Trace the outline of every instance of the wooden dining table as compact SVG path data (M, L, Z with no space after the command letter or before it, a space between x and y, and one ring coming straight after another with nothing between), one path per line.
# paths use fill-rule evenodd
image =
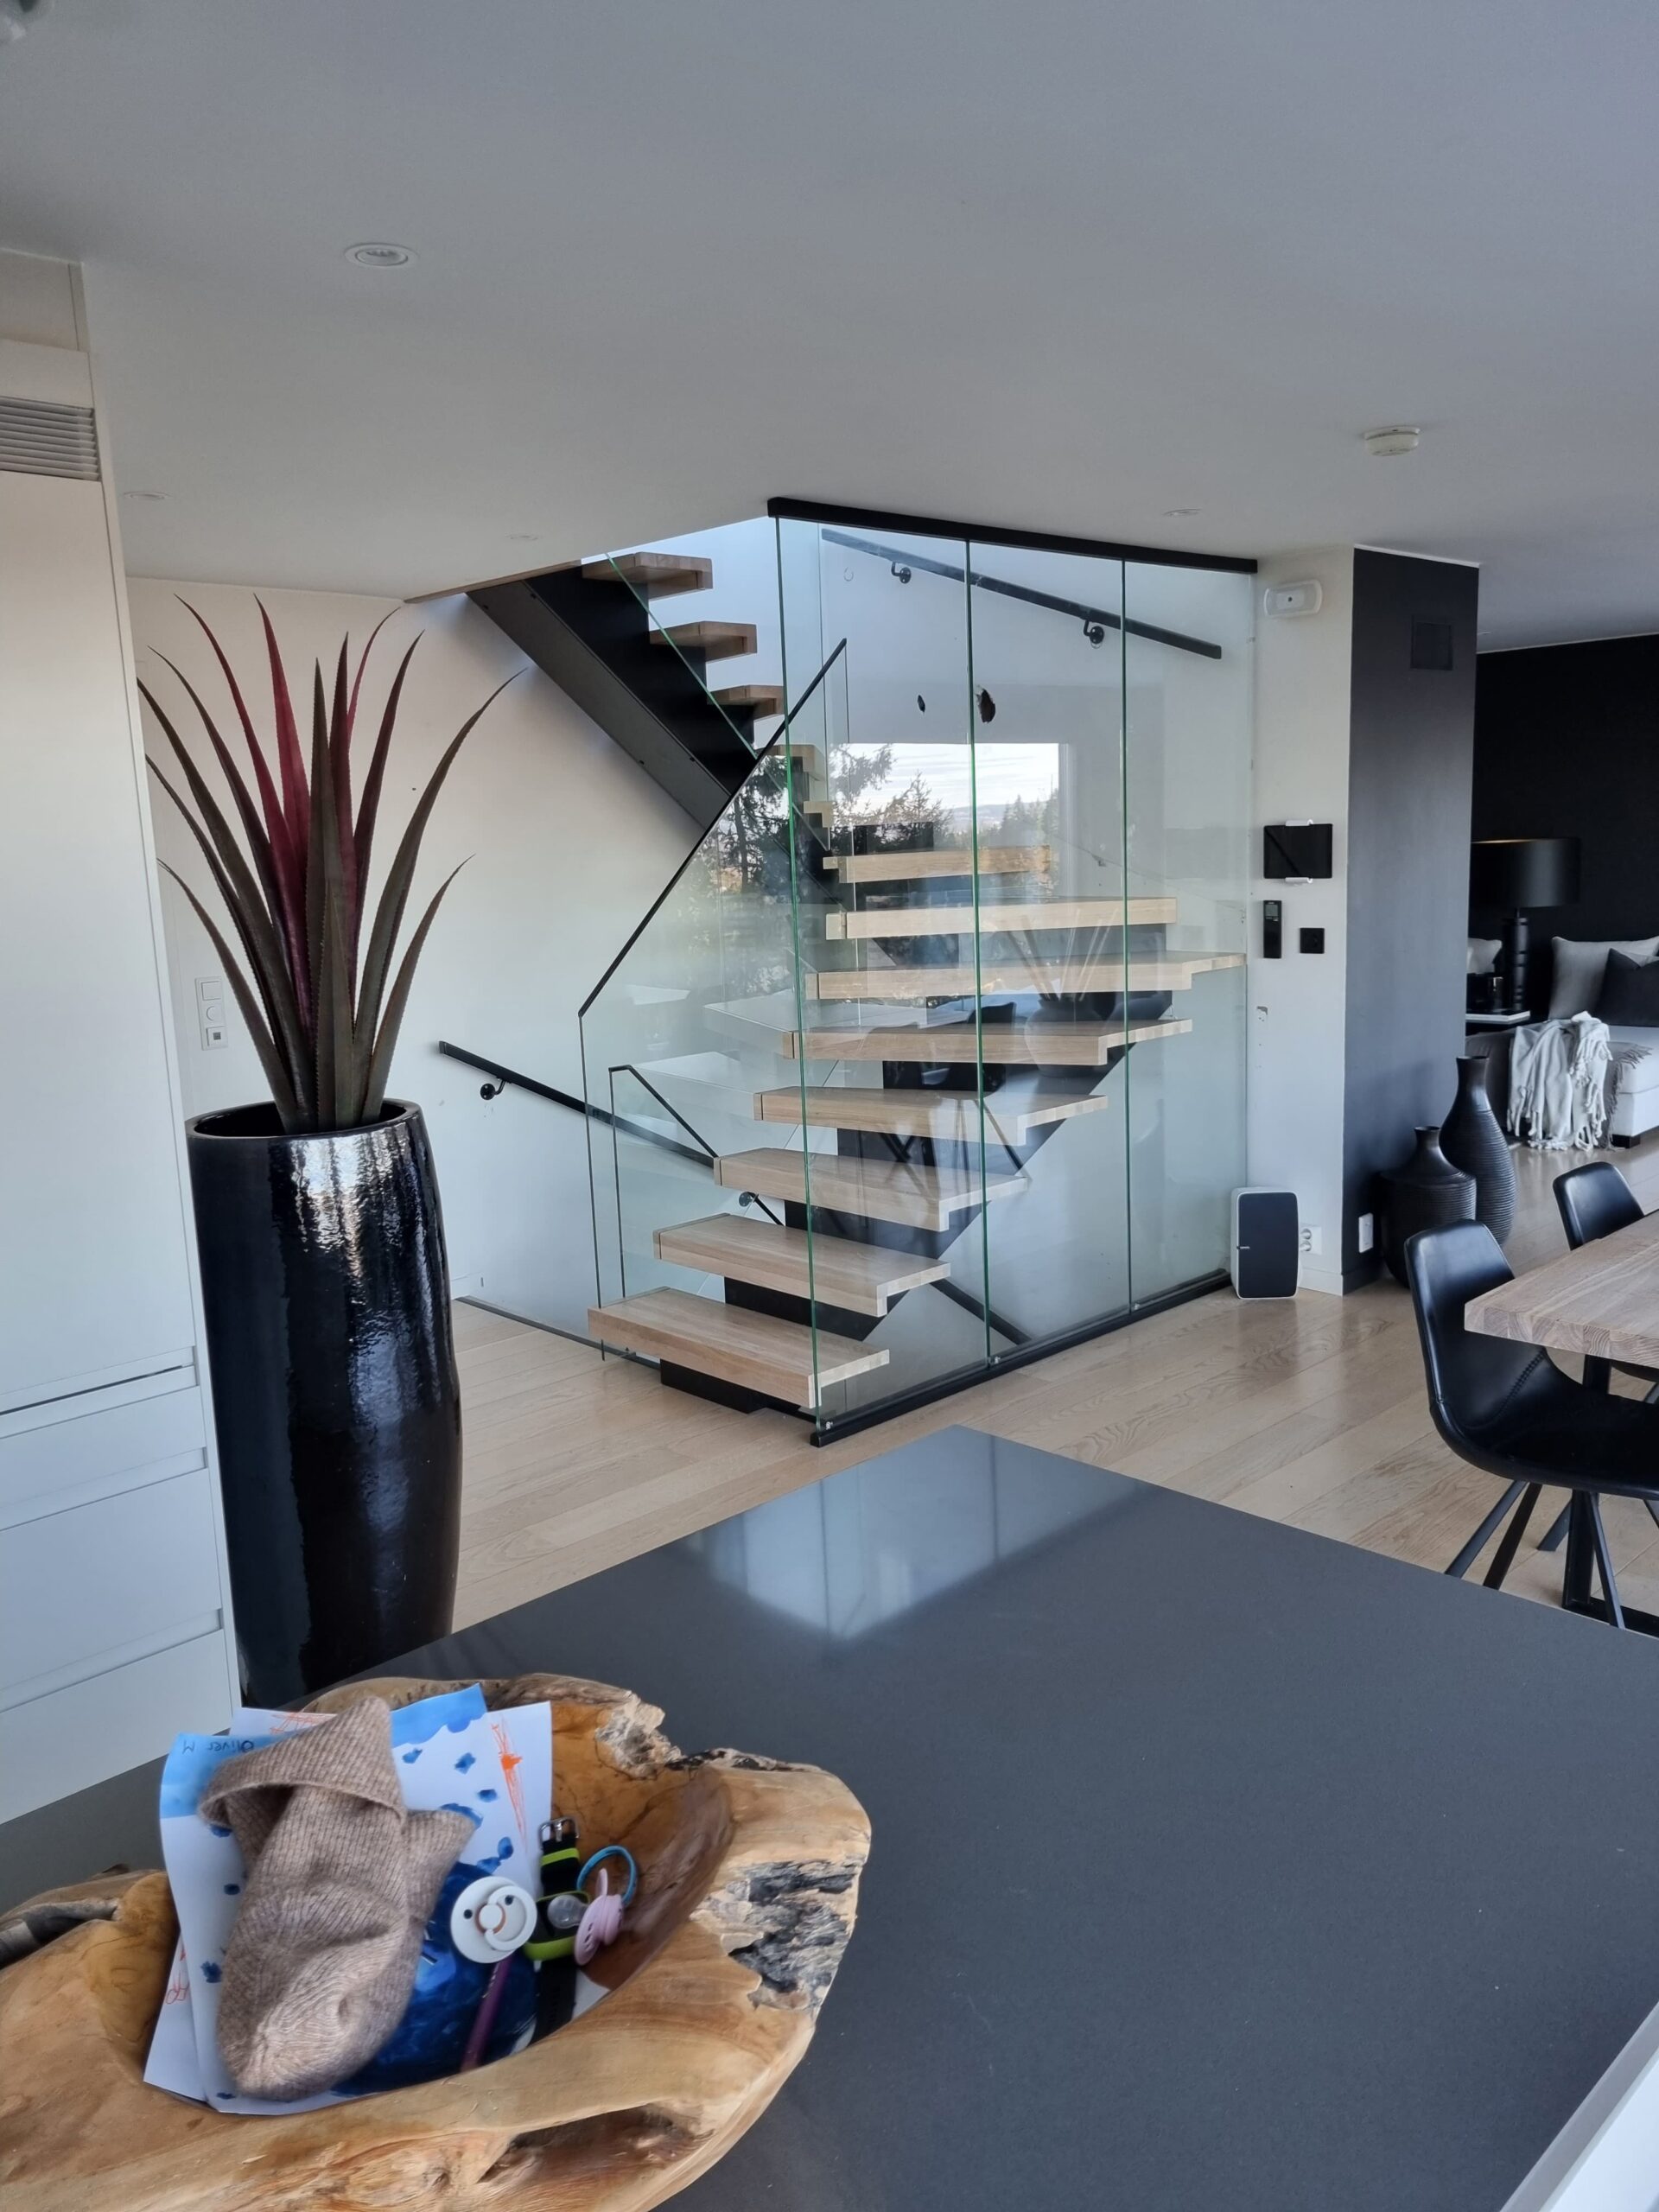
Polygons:
M1659 1211L1498 1286L1468 1303L1465 1325L1480 1332L1571 1354L1659 1369Z

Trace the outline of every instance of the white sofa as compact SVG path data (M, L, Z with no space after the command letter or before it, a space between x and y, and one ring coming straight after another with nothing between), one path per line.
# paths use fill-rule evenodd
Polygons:
M1614 1142L1629 1143L1659 1124L1659 1029L1609 1027L1611 1058L1609 1134ZM1549 1018L1557 1019L1594 1009L1610 951L1616 950L1643 963L1659 958L1659 935L1643 940L1581 941L1554 938Z

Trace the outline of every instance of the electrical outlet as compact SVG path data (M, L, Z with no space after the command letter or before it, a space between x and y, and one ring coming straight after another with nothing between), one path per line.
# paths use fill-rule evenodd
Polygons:
M1357 1243L1358 1252L1362 1254L1373 1250L1375 1240L1374 1216L1370 1211L1358 1216Z
M1302 1224L1299 1231L1299 1251L1304 1256L1319 1256L1322 1253L1322 1232L1319 1225Z
M228 1048L228 1033L225 1018L225 985L222 978L198 977L195 985L200 1047L203 1051Z

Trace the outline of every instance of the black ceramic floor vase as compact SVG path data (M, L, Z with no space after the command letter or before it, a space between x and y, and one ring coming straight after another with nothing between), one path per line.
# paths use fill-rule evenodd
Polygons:
M441 1210L427 1133L418 1107L391 1101L379 1122L346 1133L283 1136L269 1106L200 1116L188 1128L237 1630L249 1700L269 1705L300 1697L449 1630L457 1561L461 1474L461 1419Z
M1455 1101L1440 1129L1440 1147L1447 1160L1475 1179L1475 1218L1490 1230L1501 1244L1513 1226L1517 1192L1515 1166L1507 1140L1491 1104L1487 1089L1488 1061L1483 1057L1458 1058L1459 1081Z
M1403 1254L1407 1240L1420 1230L1475 1218L1476 1187L1473 1178L1449 1160L1442 1148L1440 1128L1419 1127L1414 1151L1401 1167L1382 1177L1382 1255L1392 1276L1404 1287L1408 1282Z

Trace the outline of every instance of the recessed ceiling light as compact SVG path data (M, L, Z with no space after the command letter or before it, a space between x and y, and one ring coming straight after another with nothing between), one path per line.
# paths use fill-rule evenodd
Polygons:
M355 264L371 269L385 270L400 268L411 264L416 257L412 251L403 245L387 242L363 242L348 246L345 251L345 257Z
M1397 426L1376 429L1363 434L1362 442L1368 454L1373 457L1395 457L1409 454L1418 448L1421 431L1416 427Z
M134 489L122 492L120 495L124 500L158 503L165 500L166 495L159 491Z
M545 534L538 531L519 531L508 534L508 542L525 543L538 542Z
M1198 515L1201 511L1195 507L1182 506L1163 511L1164 516L1167 518L1185 518Z

